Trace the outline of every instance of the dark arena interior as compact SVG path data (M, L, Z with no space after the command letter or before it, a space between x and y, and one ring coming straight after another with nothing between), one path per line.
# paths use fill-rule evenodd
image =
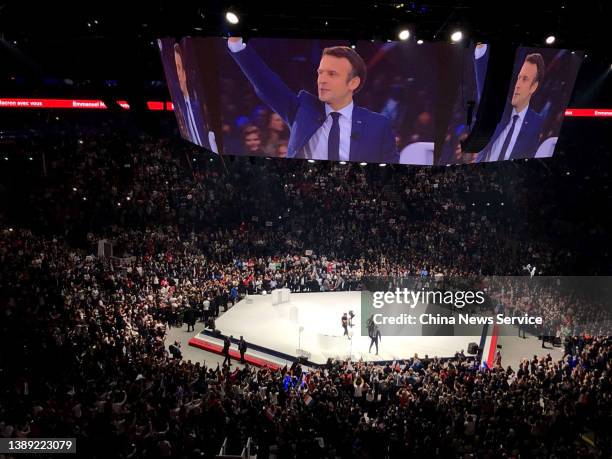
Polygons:
M612 135L612 56L608 34L611 2L542 1L518 8L513 3L380 1L276 3L254 2L159 2L86 2L82 5L3 3L0 11L0 458L73 456L93 459L204 458L612 458Z

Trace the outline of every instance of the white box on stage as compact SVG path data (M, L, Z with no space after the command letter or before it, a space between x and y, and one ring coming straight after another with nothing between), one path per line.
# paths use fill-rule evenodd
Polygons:
M288 289L276 289L271 292L272 299L272 303L273 305L277 305L283 303L288 303L290 300L290 290Z

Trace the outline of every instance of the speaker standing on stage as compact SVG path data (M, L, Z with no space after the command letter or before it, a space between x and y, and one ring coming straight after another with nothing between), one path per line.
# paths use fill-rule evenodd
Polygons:
M369 348L369 353L371 353L372 344L373 345L375 345L376 349L376 355L378 355L379 340L380 342L381 340L381 335L380 331L378 327L375 323L372 322L370 326L368 328L368 334L371 340Z
M344 330L344 332L343 336L348 336L348 320L347 313L345 312L342 317L341 320L342 326Z

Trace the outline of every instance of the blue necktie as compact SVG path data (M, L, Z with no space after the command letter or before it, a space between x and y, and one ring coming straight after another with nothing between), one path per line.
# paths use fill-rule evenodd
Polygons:
M515 127L517 119L518 121L519 116L515 114L512 118L512 124L510 129L504 141L498 160L504 160L506 152L510 143Z
M332 125L329 133L328 142L328 160L339 161L340 132L339 119L341 114L338 112L331 112L330 114L332 117Z

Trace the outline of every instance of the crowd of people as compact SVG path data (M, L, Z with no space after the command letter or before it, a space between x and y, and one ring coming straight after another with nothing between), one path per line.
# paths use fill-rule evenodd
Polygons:
M524 274L524 264L532 261L543 275L574 274L581 261L574 245L567 247L562 224L549 229L550 202L534 210L523 205L534 189L530 179L544 169L527 168L519 174L514 163L468 168L399 168L243 158L217 158L170 141L97 134L65 139L59 148L46 151L44 176L23 174L11 183L11 197L0 217L0 273L3 349L0 359L0 436L15 438L76 436L86 457L214 457L224 439L238 450L251 437L261 457L404 457L408 455L444 457L602 457L610 454L610 340L602 328L575 337L569 329L563 358L535 357L516 368L481 369L477 362L460 354L449 361L423 355L389 366L350 361L330 362L322 369L286 368L279 370L214 368L180 359L180 342L169 352L164 341L169 327L212 318L244 295L288 286L293 292L359 290L371 279L414 276L479 277ZM561 299L542 290L501 298L506 307L522 312L537 308L561 329L575 322L594 325L609 321L609 305L587 304L571 296ZM114 257L97 256L98 240L112 240ZM607 266L590 259L590 274L605 273ZM587 430L595 433L591 448L579 438ZM589 229L592 240L602 237L603 226Z
M367 167L351 164L258 159L254 164L246 158L208 156L186 145L143 138L125 139L103 134L92 138L64 140L64 146L46 152L46 177L22 178L16 185L20 193L13 193L6 203L25 225L79 235L92 231L99 234L122 228L165 228L170 225L183 235L194 232L205 247L228 260L234 252L256 257L312 250L319 255L349 259L385 259L388 266L399 261L414 268L443 266L448 270L500 275L522 275L525 263L537 264L540 274L596 274L606 271L605 248L596 244L605 240L606 228L579 218L572 222L593 241L594 248L583 250L584 239L576 237L575 227L569 231L565 205L548 198L550 174L539 163L519 165L513 162L474 168ZM547 185L541 192L547 199L532 195L535 178ZM560 183L555 192L564 193L567 187ZM580 191L571 186L573 196Z
M596 449L610 452L610 437L606 425L611 411L610 386L610 354L612 343L608 337L581 337L568 344L563 359L555 361L549 355L524 361L518 368L480 368L477 362L460 354L449 360L425 356L385 365L351 361L330 362L322 369L304 369L297 365L275 371L248 367L231 371L229 367L206 368L201 362L181 361L165 351L164 335L172 320L164 311L173 307L172 298L190 298L190 282L175 283L170 274L157 283L154 279L175 261L180 272L181 258L140 259L132 271L70 249L63 240L38 238L28 230L4 231L0 246L2 286L7 295L2 321L3 347L0 416L0 433L5 437L77 436L80 452L90 457L213 457L225 438L233 449L240 449L250 437L259 455L267 457L403 457L410 454L440 457L568 457L599 457L585 445L579 445L579 435L587 428L595 431Z

